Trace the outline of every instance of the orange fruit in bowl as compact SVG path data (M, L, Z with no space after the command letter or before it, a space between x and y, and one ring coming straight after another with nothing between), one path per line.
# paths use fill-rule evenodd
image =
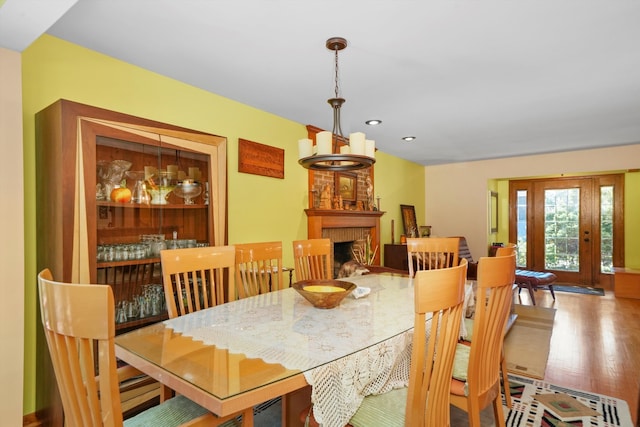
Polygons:
M113 189L110 195L111 200L115 202L123 203L127 203L131 201L132 194L131 190L126 187L121 187Z

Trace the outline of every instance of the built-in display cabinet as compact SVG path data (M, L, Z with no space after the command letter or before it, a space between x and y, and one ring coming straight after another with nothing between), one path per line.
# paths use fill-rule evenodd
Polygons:
M159 254L159 250L202 245L223 245L227 243L226 152L226 138L182 128L65 100L59 100L36 115L38 270L49 267L57 281L111 285L114 293L117 333L166 318ZM53 382L53 375L48 370L46 343L42 338L38 344L44 359L39 363L37 376L51 377L44 382ZM37 402L39 411L50 405L45 402ZM47 401L51 396L41 396Z

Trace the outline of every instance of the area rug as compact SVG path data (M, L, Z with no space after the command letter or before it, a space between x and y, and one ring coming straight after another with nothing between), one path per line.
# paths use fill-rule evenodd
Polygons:
M580 286L574 285L560 285L554 284L553 287L554 291L572 293L593 295L604 296L605 292L603 288L591 287Z
M552 332L556 309L534 306L515 304L514 311L518 316L514 324L508 333L504 341L505 357L508 371L517 374L539 379L543 379L545 373L549 352Z
M510 388L512 399L512 408L510 409L503 405L503 409L505 416L505 426L510 427L634 427L632 421L628 404L624 400L589 392L566 388L542 381L513 375L509 375ZM574 401L573 405L583 408L585 416L577 416L571 415L561 419L555 415L551 405L547 406L538 400L537 396L547 396L551 394L556 394L564 399L569 398ZM452 406L451 413L451 427L468 426L468 418L466 412ZM491 404L481 412L481 427L495 427L495 423Z
M511 427L537 426L548 427L611 427L615 426L626 427L634 427L627 402L623 400L590 392L570 389L534 379L512 375L509 375L510 388L513 401L512 409L508 410L505 406L506 426ZM589 410L584 413L595 413L598 415L585 415L581 416L567 415L564 419L554 415L557 411L551 404L548 406L537 400L536 395L558 394L563 397L568 396L576 400L576 407L584 406Z

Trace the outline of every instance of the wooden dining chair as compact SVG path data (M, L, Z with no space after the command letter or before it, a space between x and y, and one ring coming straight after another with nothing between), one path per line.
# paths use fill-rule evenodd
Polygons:
M513 243L507 243L507 244L501 247L496 248L495 256L507 256L516 253L517 246Z
M115 354L115 312L113 292L109 285L78 284L55 282L50 271L46 269L38 274L38 283L41 317L58 387L60 391L66 425L73 427L100 426L110 427L175 426L187 424L191 426L237 426L236 415L220 418L183 396L178 396L124 421L119 392L119 382L143 374L129 365L118 369ZM97 360L97 377L94 356Z
M168 313L170 318L176 317L236 299L235 278L235 246L210 246L193 248L162 250L160 254L166 303Z
M445 237L437 238L433 238L407 238L407 248L409 275L414 277L414 271L447 268L459 265L459 237Z
M467 261L463 260L458 266L448 268L417 271L414 280L415 304L414 328L410 370L408 387L394 390L380 395L372 395L365 397L357 412L348 423L355 427L381 427L406 426L415 427L450 426L450 392L452 368L462 314L465 290ZM428 334L426 326L430 323Z
M480 427L480 411L492 403L496 426L505 426L500 389L500 374L505 328L510 312L515 276L515 254L507 256L497 257L483 257L479 259L476 300L476 306L471 343L457 345L451 389L451 403L469 414L469 426Z
M284 282L283 278L282 255L282 242L277 241L275 242L265 242L241 244L235 244L235 267L236 279L235 283L239 299L251 296L262 294L288 287L288 283Z
M161 250L160 255L166 304L169 317L173 318L225 303L236 299L235 276L235 246L209 246L192 248ZM243 425L253 425L253 409L248 409L243 412ZM161 391L161 400L167 399L173 392L167 387L163 385Z
M320 279L328 280L333 279L331 253L331 243L330 239L309 239L303 240L293 241L293 252L295 264L295 272L297 281L305 280Z

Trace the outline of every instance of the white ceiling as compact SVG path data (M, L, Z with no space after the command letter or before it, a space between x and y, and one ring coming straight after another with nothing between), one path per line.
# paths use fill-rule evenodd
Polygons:
M350 46L340 53L341 95L347 99L342 109L342 127L345 134L363 130L380 150L424 165L640 143L640 1L634 0L393 0L245 0L7 0L0 10L0 46L21 52L43 32L291 120L331 130L332 112L326 100L333 96L333 53L324 47L327 37L345 36ZM378 127L365 126L365 119L383 119ZM407 134L418 137L413 143L400 141Z

